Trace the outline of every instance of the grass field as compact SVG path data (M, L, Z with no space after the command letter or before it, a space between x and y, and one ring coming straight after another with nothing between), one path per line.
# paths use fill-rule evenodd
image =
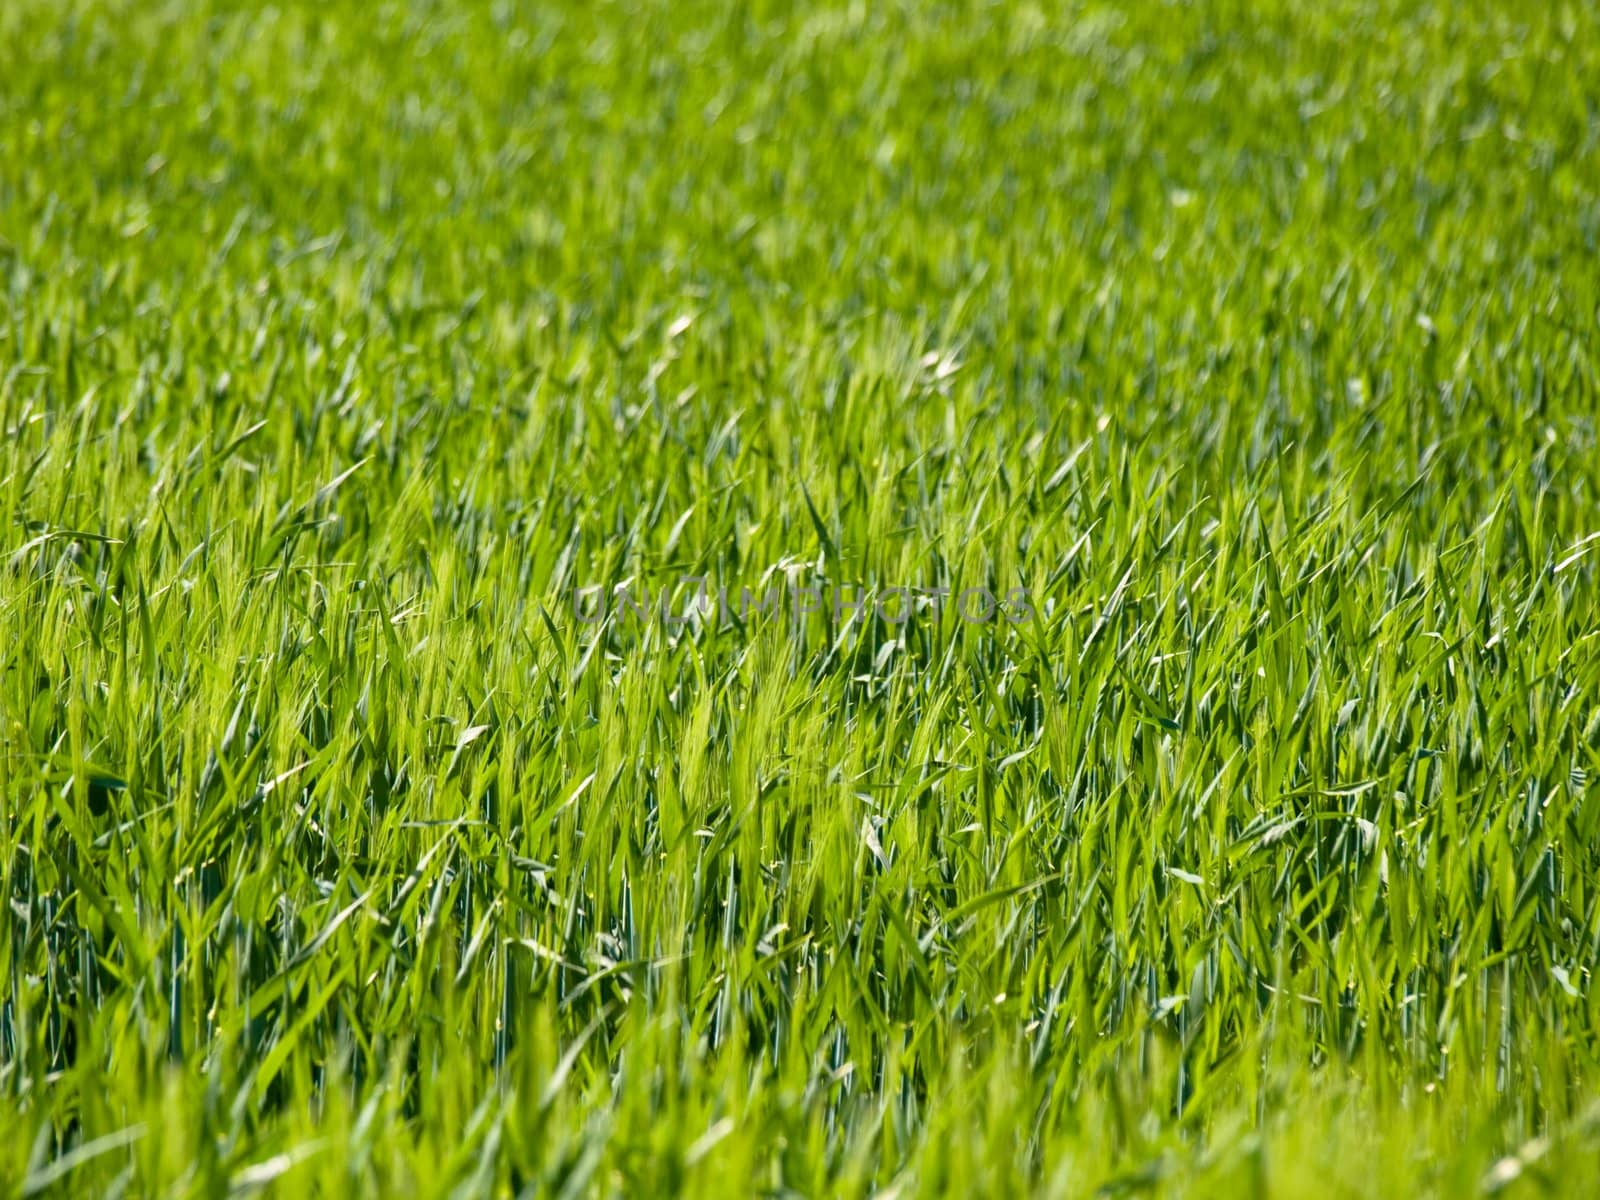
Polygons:
M5 0L0 35L0 1195L828 1195L1600 1195L1600 396L1600 13L1592 3L813 4Z

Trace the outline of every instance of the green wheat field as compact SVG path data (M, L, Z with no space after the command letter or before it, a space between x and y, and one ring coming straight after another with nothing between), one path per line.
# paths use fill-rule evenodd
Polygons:
M0 24L0 1197L1579 1196L1600 1194L1600 12L1591 2L842 3L4 0Z

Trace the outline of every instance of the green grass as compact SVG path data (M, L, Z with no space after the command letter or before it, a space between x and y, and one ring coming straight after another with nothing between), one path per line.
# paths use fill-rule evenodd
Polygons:
M6 0L0 34L0 1194L303 1195L1419 1195L1600 1194L1600 395L1600 15L1592 4L616 4ZM687 574L754 590L786 574L811 585L1029 588L1033 617L973 625L950 612L581 623L570 589L630 581L684 602Z

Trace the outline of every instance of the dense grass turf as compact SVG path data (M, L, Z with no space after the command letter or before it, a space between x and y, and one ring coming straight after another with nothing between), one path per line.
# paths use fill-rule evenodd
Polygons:
M1134 1192L1304 1195L1600 1191L1600 448L1596 448L1600 42L1590 4L588 4L12 0L0 5L0 734L0 996L0 1182L13 1192L541 1195ZM882 610L579 620L571 589L624 584L687 607L694 574L731 591L773 585L1029 589L1031 617L975 623L928 599L903 623Z

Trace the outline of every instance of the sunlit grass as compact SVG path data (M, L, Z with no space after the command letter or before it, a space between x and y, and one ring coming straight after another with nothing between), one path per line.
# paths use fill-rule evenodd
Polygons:
M1594 351L1600 307L1600 47L1592 5L1271 4L145 3L0 3L0 877L0 1184L12 1194L559 1195L1466 1194L1600 1191L1600 809L1600 479ZM700 618L580 620L572 589L627 585L687 606L697 576L716 587L1025 588L1028 618L969 622L949 605Z

